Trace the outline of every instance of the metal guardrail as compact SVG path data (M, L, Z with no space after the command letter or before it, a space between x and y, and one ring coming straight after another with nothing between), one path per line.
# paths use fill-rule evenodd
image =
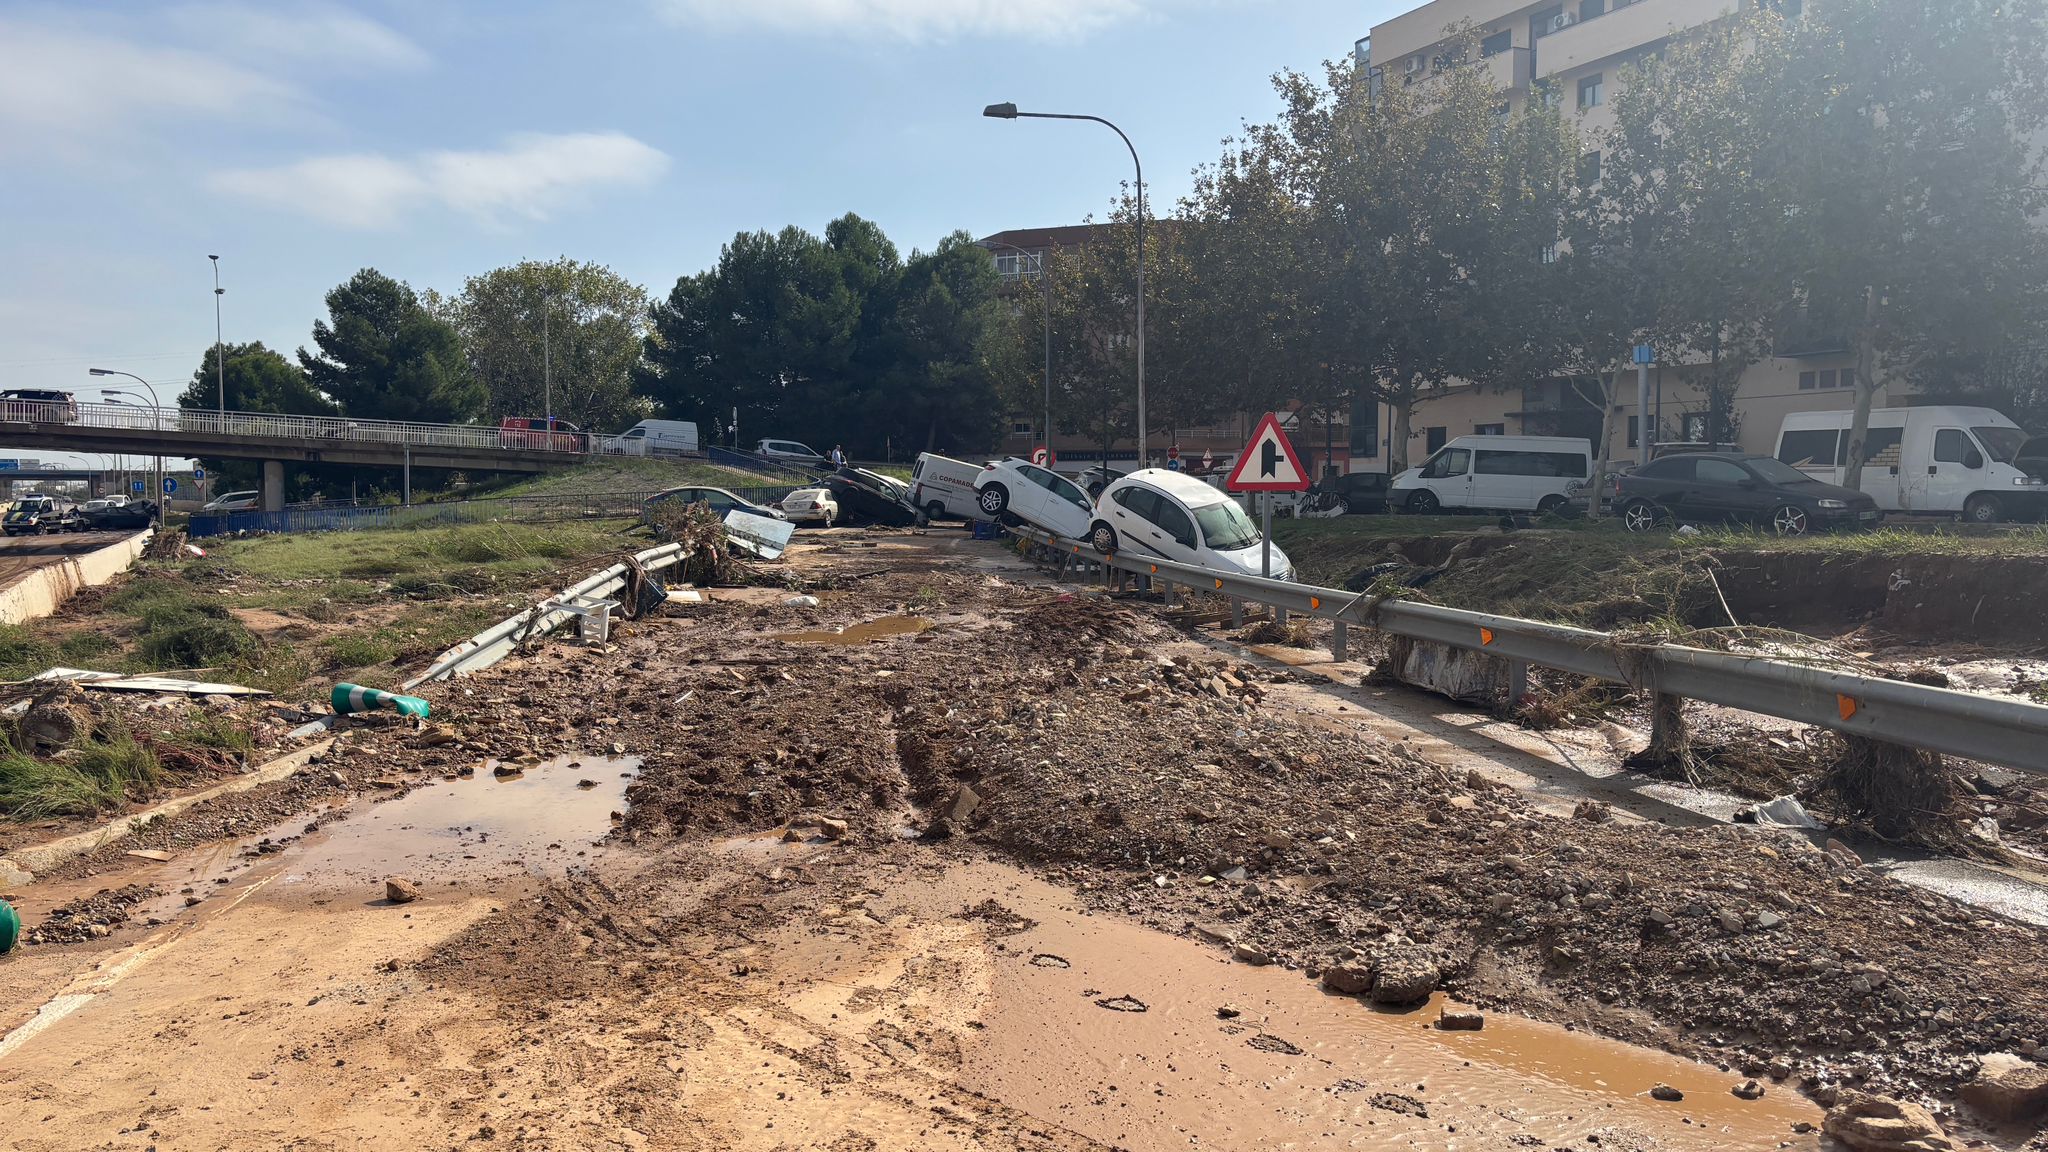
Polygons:
M1370 595L1223 572L1149 557L1097 554L1093 549L1029 529L1012 528L1012 533L1089 563L1243 601L1336 622L1339 659L1349 625L1501 657L1514 665L1547 667L1667 695L1725 706L1876 740L2048 775L2048 707L1859 674L1791 661L1670 644L1646 644L1591 630L1394 599L1375 601Z
M173 433L356 442L497 451L560 453L566 455L640 456L649 454L643 444L627 445L604 433L534 430L481 425L451 424L161 407L115 403L0 400L0 422ZM690 454L660 451L653 454L682 456Z
M186 530L194 538L250 533L279 534L314 532L396 529L499 522L540 523L639 516L645 500L669 489L535 496L397 505L300 505L277 512L247 511L193 514ZM777 486L724 489L756 504L778 504L794 488Z

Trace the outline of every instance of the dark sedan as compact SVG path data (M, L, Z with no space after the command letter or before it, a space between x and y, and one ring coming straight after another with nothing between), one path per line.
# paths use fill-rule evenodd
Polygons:
M1632 532L1648 531L1662 523L1747 523L1766 527L1781 535L1800 535L1812 530L1873 526L1883 517L1873 498L1866 493L1820 482L1772 457L1719 453L1692 453L1656 459L1634 471L1615 477L1616 499L1624 525Z
M756 503L723 488L704 486L684 486L663 491L643 500L642 522L650 521L657 506L674 501L686 505L700 503L708 504L712 511L721 517L733 511L739 511L774 520L787 519L780 510Z
M904 503L878 478L871 478L851 469L846 469L824 479L817 485L828 490L840 509L839 523L851 526L878 525L893 527L908 527L915 524L919 513Z
M157 511L154 504L146 501L138 501L110 505L80 512L81 530L90 531L138 530L149 527L155 522Z

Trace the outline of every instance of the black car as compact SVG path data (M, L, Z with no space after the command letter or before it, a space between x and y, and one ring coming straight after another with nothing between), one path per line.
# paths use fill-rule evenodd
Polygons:
M917 522L918 514L875 481L860 476L849 468L825 478L816 485L830 491L840 510L839 522L848 525L881 525L893 527L911 527Z
M1383 514L1389 511L1388 498L1390 477L1387 473L1358 472L1325 479L1318 487L1333 493L1345 502L1347 515L1370 514Z
M1883 516L1869 494L1818 481L1772 457L1724 453L1690 453L1657 459L1615 479L1616 499L1625 528L1635 532L1648 531L1662 523L1748 523L1767 527L1781 535L1797 535L1819 529L1874 526Z
M80 531L95 531L139 530L151 526L156 520L156 507L148 501L137 501L80 512Z

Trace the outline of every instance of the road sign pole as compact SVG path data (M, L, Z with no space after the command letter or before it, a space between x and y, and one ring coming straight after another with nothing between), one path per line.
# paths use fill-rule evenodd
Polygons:
M1272 512L1273 496L1271 492L1264 492L1262 498L1262 576L1267 578L1271 577L1271 550Z

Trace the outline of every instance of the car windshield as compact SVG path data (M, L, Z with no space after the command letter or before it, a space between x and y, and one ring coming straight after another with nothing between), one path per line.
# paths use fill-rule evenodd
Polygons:
M1756 457L1745 461L1748 467L1768 482L1779 484L1814 483L1813 478L1798 470L1773 458L1767 457Z
M2022 448L2027 442L2026 434L2021 429L1999 426L1971 426L1970 431L1993 460L2003 463L2011 463L2019 458Z
M1233 551L1256 545L1261 539L1258 529L1235 501L1227 500L1195 509L1194 514L1208 548L1220 551Z

